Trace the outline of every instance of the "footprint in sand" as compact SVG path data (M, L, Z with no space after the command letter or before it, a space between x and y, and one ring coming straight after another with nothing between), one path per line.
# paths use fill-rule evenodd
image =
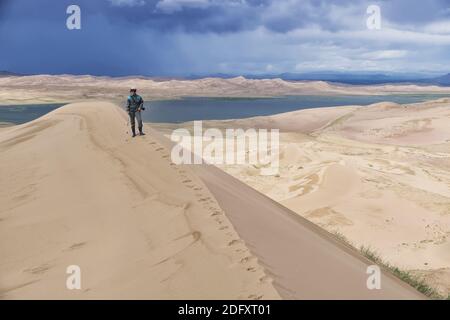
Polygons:
M52 266L48 264L43 264L41 265L36 267L28 268L30 269L25 269L24 272L34 274L42 274L51 269Z
M76 243L72 245L67 249L70 251L75 250L81 248L86 245L86 242L79 242L81 243Z
M245 264L251 262L255 260L255 257L251 256L247 256L243 258L242 258L240 262L243 264Z
M242 244L242 240L238 239L237 239L230 241L228 244L228 246L233 246Z

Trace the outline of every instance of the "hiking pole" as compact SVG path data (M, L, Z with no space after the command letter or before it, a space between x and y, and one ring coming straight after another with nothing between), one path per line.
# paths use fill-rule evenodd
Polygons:
M126 127L127 129L126 130L126 134L129 135L129 131L130 119L129 112L128 114Z

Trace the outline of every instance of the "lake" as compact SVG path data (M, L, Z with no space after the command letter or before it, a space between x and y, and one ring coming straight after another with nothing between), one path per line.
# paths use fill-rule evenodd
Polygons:
M4 122L16 124L20 124L28 122L38 118L62 106L62 104L41 104L37 105L24 105L4 106L0 106L0 122Z
M154 101L145 104L147 109L143 114L143 118L146 122L169 123L177 123L195 120L219 120L245 118L249 117L270 115L302 109L324 107L352 105L366 105L386 101L396 102L402 104L419 102L446 97L450 97L450 95L398 95L376 96L288 96L271 98L185 98L178 100Z
M389 101L402 104L419 102L446 97L450 97L450 95L410 94L404 95L362 96L341 95L337 96L319 96L315 95L301 96L286 96L270 98L223 98L187 97L182 99L145 102L146 110L143 114L144 122L166 123L178 123L195 120L217 120L234 119L270 115L302 109L311 108L353 105L367 105L384 101ZM42 104L40 105L28 105L0 106L0 122L6 122L20 124L36 119L61 106L61 104Z

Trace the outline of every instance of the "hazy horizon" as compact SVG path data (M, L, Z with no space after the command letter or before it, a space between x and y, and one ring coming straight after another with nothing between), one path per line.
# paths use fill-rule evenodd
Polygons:
M195 73L183 75L146 74L120 74L114 75L95 73L60 73L56 72L26 73L17 72L13 70L0 70L0 75L6 75L29 76L41 75L62 76L66 75L73 76L87 76L100 77L123 78L134 77L157 78L184 78L182 79L209 77L215 78L236 77L260 77L260 79L266 79L271 77L287 75L296 75L300 76L309 75L323 75L327 76L330 75L361 76L377 75L391 77L402 77L419 80L422 79L431 79L436 77L449 75L450 71L445 71L432 73L416 72L394 72L372 71L359 71L349 72L334 70L303 72L294 72L270 73L265 72L243 73L222 73L218 72L204 73Z

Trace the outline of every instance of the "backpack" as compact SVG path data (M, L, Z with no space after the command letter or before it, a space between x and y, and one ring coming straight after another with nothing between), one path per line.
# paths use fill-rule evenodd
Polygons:
M134 97L135 96L130 96L131 100L132 100L134 105L138 105L139 107L140 103L141 105L142 99L139 95L135 95L137 96L139 100L137 102Z

